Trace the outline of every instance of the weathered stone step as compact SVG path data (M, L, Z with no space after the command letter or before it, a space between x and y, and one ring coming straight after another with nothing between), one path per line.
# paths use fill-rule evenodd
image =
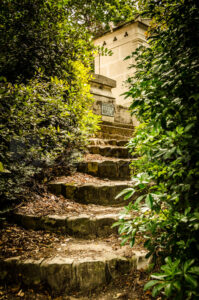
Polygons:
M129 129L134 130L135 126L132 124L121 123L117 122L104 121L103 120L102 125L107 125L121 128L125 128Z
M49 183L48 187L51 192L57 195L62 195L66 198L73 200L80 203L87 204L94 204L106 206L121 206L127 203L127 201L123 200L123 196L117 199L114 198L124 189L132 186L132 182L128 181L102 181L98 183L90 183L79 185L73 182L69 183L65 183L63 178L62 180L52 181L54 182ZM138 196L134 193L134 199Z
M88 151L92 154L97 154L108 157L126 158L130 158L131 156L128 149L124 147L112 146L88 146Z
M99 131L95 134L96 138L103 139L112 139L123 140L127 138L130 138L123 135L117 134L112 134L105 132Z
M129 167L130 163L130 160L125 160L119 159L115 161L106 159L108 160L101 161L95 160L97 161L85 161L81 162L77 165L77 169L78 171L102 178L105 178L119 180L125 179L123 180L129 180L130 178L130 171Z
M9 220L27 229L40 230L44 230L57 233L60 232L60 233L81 238L87 238L106 237L115 232L117 232L117 228L111 228L111 225L118 220L119 213L121 210L121 208L112 207L108 207L108 214L106 211L107 208L97 206L97 208L92 208L90 213L86 212L78 215L71 214L63 215L54 215L40 216L23 214L19 213L15 213L9 216Z
M114 125L110 125L100 124L101 131L107 133L111 134L115 134L127 137L132 137L133 135L134 130L131 128L119 127Z
M148 266L148 262L145 258L145 251L135 251L127 254L127 258L125 254L126 248L124 247L114 250L112 246L108 242L99 240L85 241L71 239L65 243L60 245L60 247L54 250L54 254L49 258L42 257L40 252L37 257L32 257L30 252L28 260L22 256L6 258L0 260L0 279L8 284L10 282L22 283L29 286L45 284L55 295L62 294L75 290L78 291L90 291L94 289L99 288L107 284L112 280L122 275L137 269L145 268Z
M103 139L93 138L89 140L91 146L92 145L108 145L121 146L125 146L128 142L128 140L126 139L119 140L115 139Z

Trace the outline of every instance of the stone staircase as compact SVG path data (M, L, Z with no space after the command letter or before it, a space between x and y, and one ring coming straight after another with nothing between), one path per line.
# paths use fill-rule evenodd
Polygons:
M132 135L133 129L134 131L134 126L130 124L125 124L112 122L104 121L103 122L100 127L101 127L101 132L100 130L97 134L97 137L103 139L123 141L125 139L129 139Z
M61 242L58 248L53 249L52 254L47 258L40 253L31 256L31 252L27 259L21 256L13 257L9 257L0 260L0 279L7 282L12 281L19 281L28 286L34 286L40 284L46 284L54 294L61 294L72 293L72 291L78 291L87 292L99 288L120 276L134 270L146 267L148 262L145 258L146 252L132 249L128 246L121 247L116 235L116 229L110 227L118 218L118 214L125 202L123 198L115 199L115 196L123 189L131 186L129 165L130 163L130 158L125 145L133 132L133 127L108 122L104 122L96 138L91 139L87 154L82 162L78 163L77 168L77 174L72 177L62 177L50 182L48 187L51 193L78 203L84 207L83 213L76 214L72 211L66 215L60 214L41 216L16 212L11 217L11 221L29 230L39 231L45 231L49 233L49 240L52 234L57 233L65 236L65 240ZM83 183L78 178L86 179L87 181Z

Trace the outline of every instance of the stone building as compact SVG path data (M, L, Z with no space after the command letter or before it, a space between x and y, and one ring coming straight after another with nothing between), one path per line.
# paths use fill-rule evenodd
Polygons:
M120 95L127 91L127 87L125 84L125 80L131 75L134 70L132 69L128 69L129 65L133 62L132 59L124 60L124 58L132 53L138 47L146 43L145 33L147 29L149 20L143 20L138 18L134 21L128 22L109 31L94 40L95 45L104 46L113 52L113 56L97 56L95 59L95 67L96 79L92 83L92 91L95 95L97 91L98 110L100 105L99 98L100 98L102 102L102 90L105 89L105 94L109 97L105 100L106 104L101 104L101 112L104 120L112 119L102 112L107 110L107 114L113 112L113 104L114 106L114 121L124 123L136 123L136 120L132 120L128 111L128 108L132 100L130 99L125 99L125 95ZM101 79L98 85L96 81ZM110 84L104 85L105 81ZM99 97L99 92L101 96Z

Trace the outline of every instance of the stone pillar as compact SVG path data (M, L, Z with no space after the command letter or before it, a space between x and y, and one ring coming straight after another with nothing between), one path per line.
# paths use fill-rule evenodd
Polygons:
M92 93L95 99L95 102L93 106L93 112L98 115L102 115L102 120L105 121L114 122L115 112L115 99L112 94L112 88L116 88L116 81L102 75L97 74L93 74L92 77L93 77L90 82L91 88L91 95Z
M116 100L112 93L112 89L117 87L116 86L116 81L105 76L97 74L92 74L93 77L90 82L91 88L91 94L93 94L95 101L93 107L93 112L98 115L102 115L102 121L114 122L128 124L133 124L133 120L127 107L121 106L123 105L118 105L116 104Z

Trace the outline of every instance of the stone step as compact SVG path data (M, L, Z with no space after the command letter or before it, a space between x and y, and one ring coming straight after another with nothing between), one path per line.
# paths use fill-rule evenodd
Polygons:
M132 157L128 149L124 147L112 146L94 146L90 145L92 146L88 146L88 149L89 153L93 154L97 154L108 157L124 158L128 158Z
M106 237L115 232L117 232L117 228L111 228L112 224L118 220L119 216L119 212L121 212L121 208L111 207L102 207L98 206L96 207L90 207L90 212L84 211L86 212L76 215L72 212L65 215L51 215L41 216L26 214L19 213L15 213L11 214L8 218L10 222L15 223L27 229L39 230L43 230L58 233L60 233L76 237L89 239L90 238L102 237Z
M49 191L57 195L62 195L66 198L73 200L79 203L88 204L93 204L107 206L121 206L127 204L127 201L123 200L123 196L117 199L114 198L124 189L132 186L132 181L111 181L107 180L107 181L98 179L97 183L90 181L92 182L84 184L80 184L73 182L67 182L63 177L62 179L50 182L48 185ZM133 200L139 195L134 194Z
M96 138L103 139L110 139L108 140L112 139L123 140L127 138L129 138L123 135L116 134L112 134L100 131L98 131L95 135Z
M103 120L102 125L115 126L113 127L125 128L134 130L135 126L132 124L122 123L116 122L104 121Z
M83 240L66 239L66 243L62 243L53 252L51 256L46 258L39 249L38 253L34 255L30 252L26 257L22 256L3 258L0 259L0 279L7 284L12 283L22 284L29 286L45 285L54 295L62 295L74 290L77 291L87 292L102 287L118 277L129 272L133 272L133 270L146 268L149 262L145 258L146 252L142 251L130 251L124 247L113 247L110 243L103 240L81 241ZM127 250L127 254L124 252Z
M91 146L92 145L105 145L120 146L125 146L128 142L128 140L126 139L121 140L113 139L103 139L93 138L89 140Z
M101 161L96 160L92 161L85 161L78 163L77 168L78 171L102 178L114 179L115 180L120 180L124 179L125 180L129 180L130 178L130 171L129 167L131 162L130 160L125 160L119 159L114 161L112 160L107 160Z
M132 137L133 135L134 130L131 128L119 127L114 125L110 125L100 124L101 131L105 133L114 134L120 135L126 137Z

